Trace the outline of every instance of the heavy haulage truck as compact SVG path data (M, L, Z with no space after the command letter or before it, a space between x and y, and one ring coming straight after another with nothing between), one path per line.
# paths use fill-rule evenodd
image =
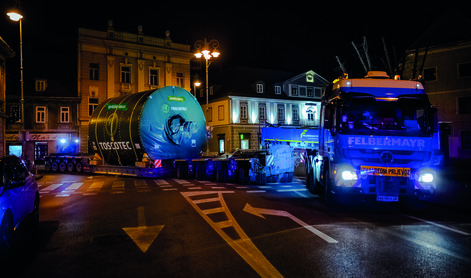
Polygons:
M436 110L431 105L421 83L416 81L400 80L400 78L390 79L385 72L369 72L365 78L351 79L346 75L334 81L331 92L326 94L322 100L319 134L319 148L309 151L305 162L306 178L306 186L312 193L324 196L327 205L340 204L356 196L368 201L393 204L402 204L406 206L415 206L419 194L433 194L436 188L437 176L434 168L441 163L436 115Z
M89 124L89 154L51 154L45 157L47 170L56 171L88 171L93 173L156 178L175 176L179 178L214 179L218 181L237 181L242 184L251 183L263 183L269 178L280 180L283 175L291 177L294 170L293 155L286 146L266 146L260 151L253 152L248 156L239 152L229 157L204 156L201 151L202 147L206 142L206 121L201 107L194 96L180 87L169 86L156 90L147 91L109 99L102 103L95 109Z

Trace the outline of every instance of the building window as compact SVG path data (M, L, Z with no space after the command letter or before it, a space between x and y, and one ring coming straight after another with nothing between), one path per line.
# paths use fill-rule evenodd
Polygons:
M45 91L46 87L46 80L35 80L35 91L40 92L41 92Z
M149 85L154 86L159 86L159 70L155 68L151 68L150 70L149 68Z
M262 83L257 83L256 85L256 89L257 93L264 93L264 84Z
M124 83L131 83L131 68L127 66L122 66L121 69L121 82Z
M250 133L241 133L239 134L240 138L240 149L245 150L250 148Z
M248 118L248 104L246 103L241 103L240 106L240 119L247 120Z
M60 107L60 122L63 123L69 123L69 107Z
M277 85L276 87L275 85L275 94L281 94L281 86Z
M99 102L98 103L98 98L89 98L89 106L88 104L89 110L89 116L93 116L92 115L94 111L97 107Z
M207 112L207 120L208 122L212 122L212 107L208 107Z
M424 82L425 81L433 81L437 80L437 77L436 72L437 74L436 68L425 68L423 71Z
M293 122L294 124L298 124L299 122L299 110L298 106L293 106L292 109L292 116Z
M307 88L302 86L300 87L299 88L299 95L302 96L306 96L306 94Z
M99 64L97 63L90 63L89 74L89 79L92 80L99 80Z
M21 107L19 103L11 103L7 105L7 108L9 112L9 117L11 121L16 122L20 122L21 120Z
M471 114L471 97L459 97L458 100L458 113L461 114Z
M471 63L463 63L458 65L458 70L459 78L462 78L471 77Z
M283 104L278 104L277 107L277 112L278 122L279 124L283 124L285 119L285 108Z
M298 96L298 88L296 86L292 86L294 87L291 87L291 96Z
M177 86L182 87L183 89L184 85L184 77L183 73L177 73Z
M259 104L259 123L264 123L266 120L266 108L265 104Z
M315 97L321 97L321 93L323 91L319 88L315 88Z
M312 87L308 87L307 90L307 96L309 97L313 97L314 95L313 88Z
M46 115L46 107L44 106L37 106L36 109L36 123L45 123L46 121L45 117Z
M224 107L225 106L221 105L219 106L218 107L218 121L223 121L224 119Z

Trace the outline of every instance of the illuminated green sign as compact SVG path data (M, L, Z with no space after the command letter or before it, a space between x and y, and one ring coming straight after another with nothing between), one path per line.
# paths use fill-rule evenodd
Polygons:
M168 96L168 101L172 101L185 102L185 98L184 97Z
M106 106L107 110L118 110L127 111L128 109L128 105L125 103L118 104L108 103Z

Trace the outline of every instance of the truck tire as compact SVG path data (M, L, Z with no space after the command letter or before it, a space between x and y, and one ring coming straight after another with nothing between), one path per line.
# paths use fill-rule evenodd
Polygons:
M67 171L69 172L73 172L75 170L75 166L73 162L69 162L68 164L67 162Z
M79 173L81 173L83 170L83 164L81 162L77 162L75 166L76 171Z
M51 166L51 170L54 172L58 172L57 171L59 168L59 163L57 162L53 162Z
M332 180L330 176L330 175L329 166L325 167L324 178L325 189L324 196L325 205L328 206L334 206L338 205L338 200L339 196L337 196L337 194L332 193L332 186L333 188Z
M65 172L65 171L67 168L67 166L65 162L61 162L59 165L59 168L60 172Z
M51 163L48 161L46 161L45 164L45 170L47 171L51 171Z

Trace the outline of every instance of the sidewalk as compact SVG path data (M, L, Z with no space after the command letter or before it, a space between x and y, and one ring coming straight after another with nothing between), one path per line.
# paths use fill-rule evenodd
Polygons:
M470 210L471 212L471 164L468 168L461 166L462 167L445 166L438 171L438 181L436 193L432 196L426 196L420 199L425 201L454 208Z

